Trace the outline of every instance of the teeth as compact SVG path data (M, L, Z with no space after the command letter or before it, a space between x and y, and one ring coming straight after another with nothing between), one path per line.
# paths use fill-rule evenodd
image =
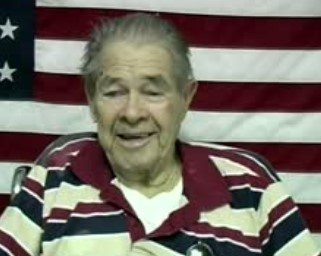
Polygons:
M136 139L145 138L149 136L151 134L134 134L136 135L130 134L120 134L119 136L125 139Z

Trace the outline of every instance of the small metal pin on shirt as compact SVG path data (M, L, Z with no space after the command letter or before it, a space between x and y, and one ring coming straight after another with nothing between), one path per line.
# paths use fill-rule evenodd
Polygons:
M210 246L204 243L199 241L198 243L192 246L187 250L186 255L187 256L215 256Z

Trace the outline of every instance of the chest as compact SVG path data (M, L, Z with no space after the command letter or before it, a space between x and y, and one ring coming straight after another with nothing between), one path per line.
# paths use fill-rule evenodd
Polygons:
M188 250L199 243L209 246L215 255L260 255L259 241L255 226L252 225L255 214L249 211L237 212L226 206L209 213L202 213L193 222L188 219L191 215L187 211L169 217L161 227L162 232L157 231L153 234L146 235L142 224L137 217L131 215L115 204L103 201L100 197L99 191L87 186L72 187L71 185L64 185L58 189L46 192L45 200L44 223L44 233L42 243L43 256L56 256L109 255L113 256L158 255L185 255Z

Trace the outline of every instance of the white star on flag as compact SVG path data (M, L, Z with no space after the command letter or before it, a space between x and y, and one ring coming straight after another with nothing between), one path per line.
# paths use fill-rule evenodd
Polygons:
M7 79L8 80L12 82L13 82L12 74L17 70L13 68L10 68L8 62L6 61L3 66L4 67L0 68L0 75L1 73L0 82L1 82Z
M11 19L7 18L6 23L4 25L0 25L0 30L1 28L2 32L0 39L2 39L6 37L7 36L13 39L14 39L14 35L13 33L17 28L18 30L18 26L16 26L12 25L10 20Z

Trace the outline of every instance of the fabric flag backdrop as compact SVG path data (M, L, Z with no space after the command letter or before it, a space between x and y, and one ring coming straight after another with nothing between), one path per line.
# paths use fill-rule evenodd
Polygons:
M317 241L321 246L321 58L321 0L276 0L264 1L242 0L188 0L182 1L158 0L122 0L39 0L35 3L30 0L0 0L0 170L0 200L1 210L8 204L12 174L15 167L24 163L32 163L46 145L62 134L84 131L96 130L89 114L79 75L79 66L85 41L93 25L102 18L110 18L137 11L156 13L175 24L182 32L191 45L192 61L196 78L200 81L198 92L181 131L182 138L197 141L223 143L255 151L266 157L273 165L298 204Z

